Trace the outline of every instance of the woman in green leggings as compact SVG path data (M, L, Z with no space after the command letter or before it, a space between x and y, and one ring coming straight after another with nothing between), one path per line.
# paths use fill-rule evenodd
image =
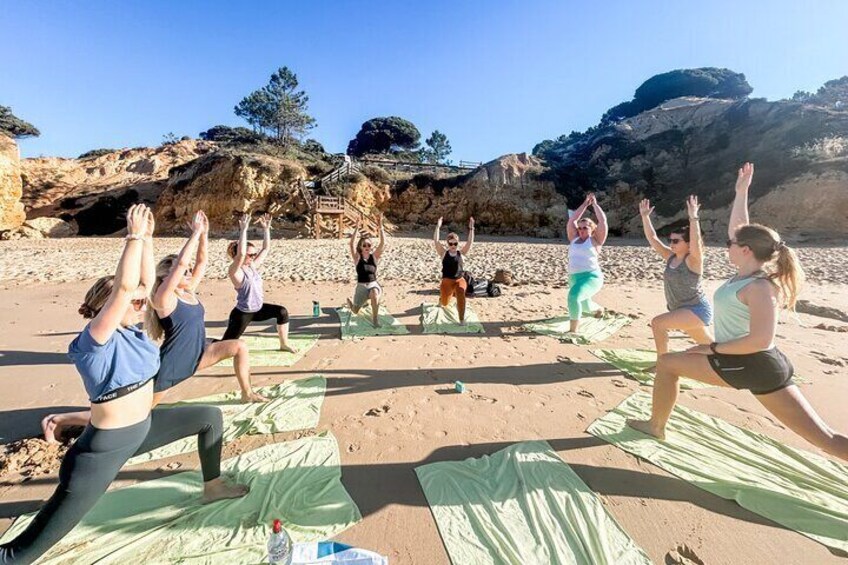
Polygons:
M608 231L606 216L597 202L594 194L590 193L584 202L567 222L567 232L570 243L569 250L569 281L568 304L570 320L570 332L578 332L580 319L584 312L598 315L603 313L603 309L590 299L601 289L603 282L603 275L598 262L599 251L607 239ZM583 217L590 206L598 220L597 224L590 219Z

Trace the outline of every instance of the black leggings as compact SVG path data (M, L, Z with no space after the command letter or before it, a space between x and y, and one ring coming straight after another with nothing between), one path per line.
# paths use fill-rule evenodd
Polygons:
M250 323L254 321L263 321L271 319L276 319L276 325L288 324L289 316L287 309L280 305L265 303L257 312L244 312L234 307L229 316L228 325L222 340L239 339Z
M27 564L33 562L57 543L78 524L105 492L128 459L191 435L198 435L198 448L204 482L219 477L223 424L221 410L212 406L198 405L154 409L146 420L123 428L113 429L99 429L89 424L68 451L60 466L58 487L24 531L13 540L0 546L0 564Z

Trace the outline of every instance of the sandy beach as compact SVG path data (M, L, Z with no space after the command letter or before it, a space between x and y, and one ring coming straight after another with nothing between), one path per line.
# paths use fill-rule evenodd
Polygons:
M379 270L387 309L410 329L411 334L341 342L337 319L331 313L351 292L354 275L345 240L276 240L265 267L266 299L284 304L293 315L292 332L318 333L319 343L291 368L255 368L254 383L262 385L319 374L328 377L327 394L318 427L312 431L243 438L225 448L226 457L269 443L329 430L338 438L344 484L364 518L336 539L381 553L397 564L450 563L413 469L425 463L479 457L524 440L546 439L562 459L600 496L607 509L655 563L664 563L668 552L687 545L703 563L845 563L820 544L695 487L584 432L589 424L642 387L581 347L521 331L522 324L561 314L566 304L566 245L549 240L480 238L465 266L473 274L489 278L499 267L512 270L520 284L504 288L500 298L479 298L470 302L487 331L483 335L449 336L421 334L420 304L437 300L438 261L426 236L392 237ZM76 310L92 279L113 272L121 247L118 238L0 241L0 388L0 443L21 446L21 440L37 437L42 416L87 405L85 392L65 353L70 340L84 325ZM848 430L848 353L844 320L832 319L848 312L848 246L802 246L797 249L810 280L801 297L831 310L828 317L783 314L777 341L806 381L800 388L824 418L836 429ZM605 306L634 317L633 322L603 343L603 347L653 348L649 319L664 310L660 261L643 241L610 241L601 259L608 282L595 300ZM0 529L5 530L15 516L36 510L55 487L58 451L36 440L25 442L26 453L7 453L0 469ZM714 388L682 392L679 403L809 451L818 451L773 419L750 393ZM225 277L225 239L211 240L209 272L199 291L206 307L208 336L221 335L235 295ZM192 398L237 388L230 369L214 368L176 388L169 400ZM113 488L198 467L196 456L186 455L123 470ZM723 248L709 247L705 272L709 294L730 271ZM183 239L156 239L157 255L177 251ZM450 394L455 379L467 383L468 394ZM313 299L322 303L322 317L310 317ZM686 348L686 339L672 339L672 349ZM269 332L268 326L256 323L249 332Z

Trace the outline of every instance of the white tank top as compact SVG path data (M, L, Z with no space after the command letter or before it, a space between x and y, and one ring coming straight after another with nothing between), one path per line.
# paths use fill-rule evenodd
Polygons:
M568 265L568 269L569 273L576 273L594 271L599 271L598 252L591 237L581 243L578 238L572 241L569 248Z

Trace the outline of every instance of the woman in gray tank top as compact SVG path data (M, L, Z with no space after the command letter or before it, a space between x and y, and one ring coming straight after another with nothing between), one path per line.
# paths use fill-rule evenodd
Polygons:
M651 221L650 216L654 209L648 199L642 200L639 207L645 236L653 249L664 259L666 264L663 276L665 296L668 311L653 318L651 322L658 357L668 352L668 331L674 329L684 331L698 344L708 344L713 341L710 325L712 321L712 309L705 295L702 284L703 256L703 243L699 223L699 204L696 196L689 196L687 203L689 225L670 232L668 246L658 237Z
M738 272L715 292L717 340L707 345L697 345L684 352L666 354L659 358L653 392L651 415L649 420L628 420L627 425L641 432L662 439L678 397L680 376L684 376L712 385L751 391L763 407L787 427L812 444L835 457L848 461L848 436L833 429L817 413L793 381L794 370L789 360L775 345L779 309L794 308L804 277L804 273L795 253L773 229L749 222L747 197L754 170L752 163L746 163L739 171L728 230L728 259Z

